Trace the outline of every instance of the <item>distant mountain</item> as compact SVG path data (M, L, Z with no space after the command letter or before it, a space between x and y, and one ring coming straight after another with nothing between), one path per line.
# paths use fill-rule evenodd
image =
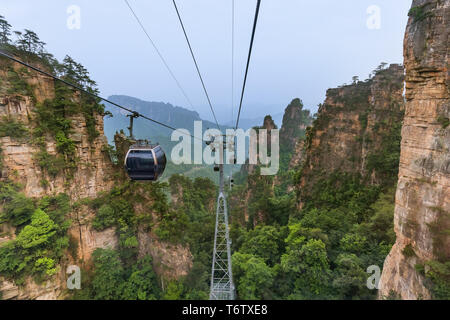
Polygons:
M211 128L215 127L214 123L202 120L197 112L173 105L169 103L144 101L137 98L124 95L114 95L109 97L109 100L138 112L153 119L166 124L175 128L186 129L193 133L194 121L203 121L203 129ZM113 114L113 118L105 118L105 133L111 142L115 133L123 129L128 135L129 118L126 117L127 112L109 104L106 104L107 111ZM152 140L156 137L169 137L171 130L143 119L136 119L134 126L134 135L139 138L144 138Z
M169 103L144 101L130 96L122 95L111 95L108 99L114 102L129 108L160 122L164 123L173 127L186 129L193 133L194 125L194 121L203 121L203 132L209 128L214 128L217 126L213 122L201 119L198 113L179 106L174 106ZM134 126L134 135L139 138L144 138L149 139L155 142L163 142L159 141L155 141L155 137L161 140L170 140L171 130L142 119L136 119ZM128 134L129 118L126 117L127 112L109 104L106 104L107 110L113 114L112 118L105 118L105 133L109 141L112 141L115 132L123 129L126 134ZM260 126L264 120L264 116L247 119L249 118L240 119L239 127L245 130L256 126ZM280 128L283 120L283 113L279 113L272 116L276 125ZM231 128L235 127L235 122L221 123L222 129Z

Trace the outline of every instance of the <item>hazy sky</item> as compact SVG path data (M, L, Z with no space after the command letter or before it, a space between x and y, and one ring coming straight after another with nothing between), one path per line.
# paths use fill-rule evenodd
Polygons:
M318 104L324 101L326 89L351 82L352 76L357 75L364 80L381 62L401 63L404 33L411 0L263 0L242 116L248 118L280 113L294 97L302 98L306 107L315 111ZM27 28L37 32L41 39L47 43L47 49L61 60L67 53L87 67L93 78L98 82L102 95L125 94L146 100L168 102L191 109L131 14L123 0L1 0L0 13L17 29ZM178 4L214 106L221 122L231 121L231 0L177 0ZM207 120L212 118L186 44L171 0L129 0L155 42L178 78L200 115ZM239 99L253 20L256 0L236 0L235 79L235 111ZM67 8L76 4L81 10L81 28L72 30L67 27ZM380 29L372 29L367 26L368 19L374 15L367 12L368 8L375 5L380 9Z

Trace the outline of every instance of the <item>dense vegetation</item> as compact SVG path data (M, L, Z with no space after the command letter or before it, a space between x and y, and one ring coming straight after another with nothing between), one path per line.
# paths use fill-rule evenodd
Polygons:
M80 211L83 207L87 207L96 213L92 223L93 228L99 231L114 227L119 240L117 250L107 249L96 249L93 254L92 259L93 268L84 268L82 275L82 290L76 292L73 299L94 299L107 300L112 299L151 300L164 298L167 291L161 290L161 280L156 275L153 269L152 257L148 256L139 257L138 252L139 247L138 236L139 231L147 232L161 223L172 211L169 207L166 191L168 185L158 183L150 184L123 182L115 187L108 193L101 194L95 199L86 199L74 204L74 211Z
M82 290L75 295L74 299L207 299L209 294L209 281L215 217L212 213L216 193L214 184L209 179L199 178L194 180L174 174L170 179L170 189L168 184L162 183L147 184L127 183L115 188L109 193L90 201L83 201L79 206L86 205L97 212L92 226L100 231L110 227L115 227L119 240L119 246L117 250L96 249L93 256L93 271L84 270ZM138 230L147 232L151 230L163 241L188 246L193 256L193 267L187 276L177 281L158 276L154 272L151 257L138 258ZM169 205L167 191L178 198ZM149 205L145 211L135 209L141 204Z
M4 137L8 136L12 138L19 139L21 139L25 137L28 133L28 131L26 127L20 122L13 118L9 117L4 117L0 119L0 137Z
M118 251L107 249L96 249L92 256L94 271L92 272L84 271L82 279L82 290L75 293L74 299L119 300L154 300L163 298L162 292L158 284L157 278L153 270L151 257L147 256L137 260L131 265L125 267Z
M9 278L14 279L17 284L21 284L26 280L26 276L33 276L36 281L40 282L56 274L59 270L59 265L64 256L65 251L69 246L69 239L67 233L70 223L66 216L70 212L69 197L63 193L53 197L45 197L39 200L28 198L20 191L21 187L11 182L0 182L0 202L3 208L0 218L0 224L7 222L12 228L10 232L15 231L16 237L0 247L0 274Z
M365 299L375 298L376 293L367 289L366 282L368 275L365 270L371 265L381 266L395 239L393 228L393 190L383 192L378 186L366 186L360 183L360 177L339 173L335 173L317 183L306 207L286 221L286 217L295 210L284 202L275 203L270 197L267 202L258 197L255 202L259 204L258 212L277 213L269 219L258 223L255 228L250 226L242 227L233 222L234 253L233 265L239 298L246 299ZM254 282L252 287L247 283ZM250 207L255 204L251 200Z

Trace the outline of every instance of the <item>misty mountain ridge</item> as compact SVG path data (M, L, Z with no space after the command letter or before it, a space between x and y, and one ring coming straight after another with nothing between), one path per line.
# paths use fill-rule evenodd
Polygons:
M127 107L155 120L177 128L183 128L190 129L193 125L193 121L202 121L198 113L179 106L175 106L169 103L145 101L134 97L123 95L111 95L108 99L116 103ZM129 122L126 116L128 113L106 103L107 110L111 112L116 117L120 119L123 118ZM150 128L153 130L171 131L155 124L151 126L160 127L158 128ZM204 121L204 125L211 128L214 124L209 121Z
M163 102L152 102L125 95L113 95L107 98L118 104L136 111L155 120L176 128L186 129L193 133L195 121L203 121L203 132L210 128L216 128L216 124L211 121L202 119L198 112ZM112 143L115 132L122 130L128 135L129 118L127 116L127 112L109 104L105 103L106 108L114 117L105 117L105 133L111 143ZM169 129L143 119L135 119L134 124L134 135L138 138L143 138L152 140L156 139L160 141L168 139L172 131ZM240 118L239 127L245 130L263 124L265 115L253 118ZM281 126L284 113L278 113L272 116L272 117L279 129ZM229 121L220 124L222 130L235 127L235 122Z
M111 95L108 99L123 106L136 111L148 117L172 127L182 129L186 129L193 133L195 121L203 121L203 132L210 128L214 128L215 124L213 122L202 120L197 112L181 107L175 106L169 103L159 102L151 102L142 100L134 97L123 95ZM169 129L144 119L134 119L134 136L140 139L148 139L154 142L164 142L169 141L172 130ZM127 112L119 109L111 104L105 103L106 110L112 113L112 117L105 117L105 134L111 144L116 132L122 130L128 135L129 133L128 128L130 121L127 116Z

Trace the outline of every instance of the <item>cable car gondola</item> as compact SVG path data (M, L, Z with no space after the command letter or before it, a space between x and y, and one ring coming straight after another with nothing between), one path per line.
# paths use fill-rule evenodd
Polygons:
M145 141L140 141L130 147L125 158L125 169L132 181L156 181L164 172L166 165L166 157L164 152L160 145L154 146Z

